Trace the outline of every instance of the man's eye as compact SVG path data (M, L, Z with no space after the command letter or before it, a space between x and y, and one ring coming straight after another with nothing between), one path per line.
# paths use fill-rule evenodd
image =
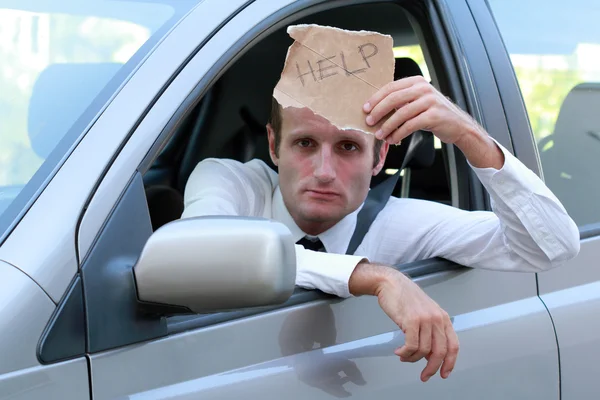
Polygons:
M311 145L311 141L308 139L303 139L301 140L300 140L296 143L301 147L309 147Z
M348 151L356 151L358 148L355 144L351 143L343 143L341 146L343 150Z

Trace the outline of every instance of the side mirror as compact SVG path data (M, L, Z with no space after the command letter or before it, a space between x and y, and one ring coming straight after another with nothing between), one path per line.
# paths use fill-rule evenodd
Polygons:
M278 304L286 301L291 295L295 286L296 265L295 246L291 233L283 224L265 219L256 218L216 216L185 219L172 222L161 227L149 238L134 269L138 298L145 309L158 311L166 307L183 308L196 313Z

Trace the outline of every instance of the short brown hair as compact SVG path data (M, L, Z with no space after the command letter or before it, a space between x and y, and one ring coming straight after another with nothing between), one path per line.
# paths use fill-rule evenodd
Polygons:
M280 104L272 96L271 101L271 112L270 116L269 123L274 132L275 138L275 153L278 157L281 139L282 117L282 109ZM379 156L383 140L375 139L374 152L374 162L373 166L376 166L380 160L380 156Z

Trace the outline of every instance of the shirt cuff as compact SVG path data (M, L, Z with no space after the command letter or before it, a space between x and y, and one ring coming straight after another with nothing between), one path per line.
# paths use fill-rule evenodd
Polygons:
M542 180L532 171L524 165L502 145L492 138L504 155L504 163L501 169L496 169L492 167L486 168L478 168L468 163L476 174L483 185L488 191L493 198L502 198L510 203L512 201L522 205L531 197L532 193L539 192L547 195L549 192ZM554 198L551 194L549 195Z
M560 202L539 177L522 163L502 146L496 142L506 158L501 169L497 170L493 168L476 168L471 166L490 195L492 209L504 226L513 231L512 236L517 235L519 230L524 230L547 259L560 261L565 254L569 254L572 240L567 236L568 230L573 228L574 224Z
M347 255L310 251L305 249L302 245L296 245L296 260L297 266L296 281L296 285L309 289L318 289L324 292L344 298L351 297L348 284L351 275L358 264L366 258L361 256Z
M484 185L489 182L490 182L494 175L498 172L505 170L507 163L510 163L509 158L514 157L508 150L494 139L495 138L490 137L499 148L502 152L504 156L504 163L501 169L497 169L492 167L485 168L481 168L475 167L467 160L468 165L474 170L477 175Z

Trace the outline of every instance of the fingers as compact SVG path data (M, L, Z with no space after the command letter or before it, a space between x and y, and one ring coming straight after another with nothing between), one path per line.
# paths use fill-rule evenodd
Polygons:
M407 104L399 109L381 126L380 130L377 134L378 139L385 139L402 125L426 111L430 108L433 100L429 97L422 97L413 102ZM394 138L395 141L391 143L397 143L405 137L401 138ZM407 136L413 132L415 131L407 132Z
M429 354L431 352L432 340L432 325L429 321L425 321L420 328L420 333L419 337L418 350L416 351L410 356L406 358L401 357L401 361L414 362L418 361Z
M393 92L408 88L418 83L425 82L426 84L426 80L420 76L415 76L397 80L389 83L385 85L381 88L369 98L363 107L363 110L368 113L370 113L374 107L390 94Z
M400 91L396 91L391 93L374 106L372 110L366 118L366 123L371 126L376 124L383 118L395 110L402 109L405 105L409 104L419 98L420 92L415 86Z
M443 378L447 378L454 367L458 352L458 338L454 330L449 316L439 305L426 295L419 286L403 275L399 274L395 278L390 280L377 291L377 295L379 303L384 312L401 328L405 336L405 344L393 352L403 361L414 362L425 357L428 362L421 374L421 380L427 381L441 369L440 374ZM422 114L405 124L405 125L421 118Z
M441 374L442 378L446 379L452 371L455 365L459 349L459 342L458 337L452 326L452 324L449 320L445 327L446 332L447 342L447 354L441 369Z
M439 319L434 325L431 351L428 355L428 362L421 374L421 380L424 382L428 381L440 368L447 354L447 341L444 321L441 315Z
M421 316L417 318L412 322L408 324L405 334L405 344L397 350L395 352L403 362L416 362L426 356L428 362L422 372L420 377L423 382L426 382L439 371L442 378L446 379L452 371L455 365L459 349L459 344L458 337L452 326L449 316L440 308L439 312L435 312L429 316Z
M394 352L402 359L407 359L414 355L414 353L418 351L419 347L419 342L420 324L418 320L413 320L406 323L405 338L405 344Z
M401 126L385 138L385 141L391 144L395 144L399 142L412 133L416 131L421 129L428 130L430 118L427 114L429 112L425 112L413 118L406 122Z

